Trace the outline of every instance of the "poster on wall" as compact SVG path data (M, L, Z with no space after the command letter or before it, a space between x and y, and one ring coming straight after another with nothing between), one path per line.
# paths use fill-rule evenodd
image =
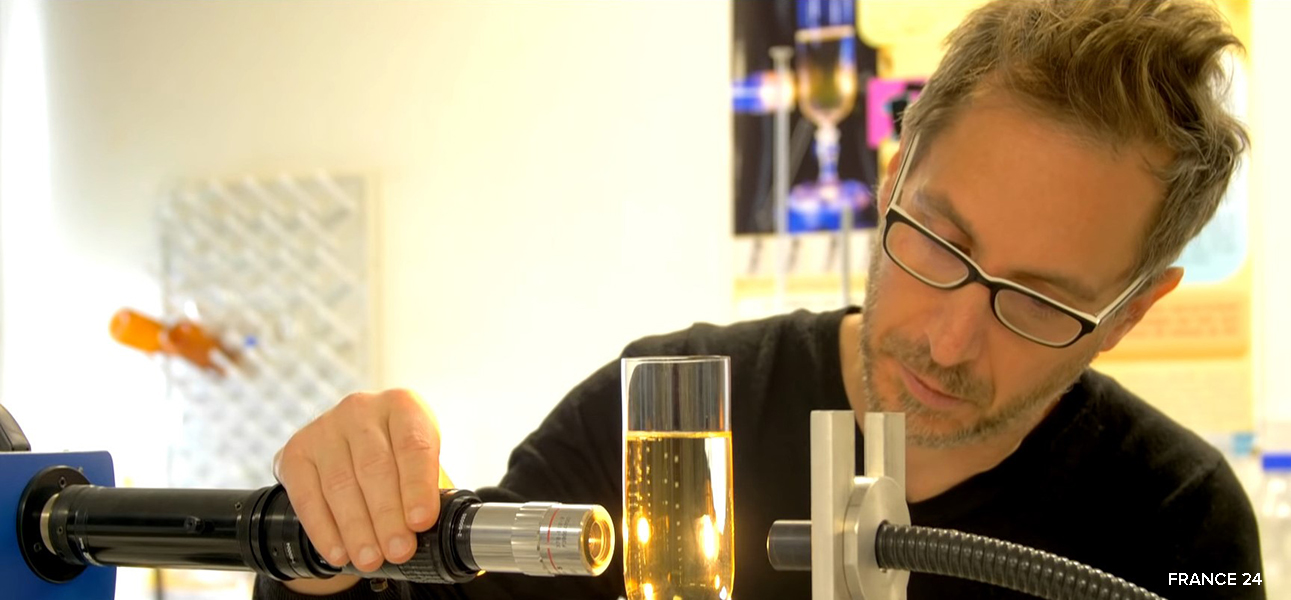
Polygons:
M861 37L861 4L856 0L770 0L732 3L733 232L735 239L735 294L738 316L752 318L796 308L826 309L860 301L853 294L868 263L871 235L878 221L876 191L882 177L884 158L891 155L898 139L902 112L920 94L923 79L882 79L881 50Z
M839 230L844 206L852 205L856 228L873 227L876 221L872 191L878 180L878 159L871 131L867 85L876 75L876 51L862 42L856 34L855 0L831 1L772 0L732 3L734 234L773 234L776 230L774 186L776 108L783 103L788 111L788 171L790 182L787 227L790 234ZM789 81L778 76L771 49L779 47L793 51L786 65Z

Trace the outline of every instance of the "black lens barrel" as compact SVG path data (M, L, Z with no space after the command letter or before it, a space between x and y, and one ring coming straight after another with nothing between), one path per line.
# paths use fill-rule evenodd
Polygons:
M60 492L47 509L49 538L54 550L82 564L166 568L197 568L223 570L246 570L245 548L249 510L263 491L225 490L107 488L89 485L73 485Z
M327 563L309 540L281 484L252 490L110 488L76 482L72 485L54 469L46 476L33 478L20 503L20 534L35 541L24 545L22 552L35 573L50 581L66 581L80 571L67 571L68 566L102 566L253 571L278 580L331 577L340 573L425 583L453 584L469 581L480 572L470 552L470 517L482 501L468 490L441 490L440 516L434 527L417 535L417 549L412 559L400 564L386 563L373 572L360 572L350 565L339 568Z

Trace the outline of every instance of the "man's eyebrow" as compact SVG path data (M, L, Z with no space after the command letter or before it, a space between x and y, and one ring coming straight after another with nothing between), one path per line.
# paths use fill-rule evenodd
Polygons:
M915 191L914 200L919 204L934 214L949 221L968 237L970 241L978 239L971 226L955 209L946 195L935 190L921 188Z
M1018 270L999 276L1012 280L1020 279L1047 283L1069 294L1079 301L1093 304L1098 298L1098 293L1093 287L1071 276L1046 271L1024 270ZM978 239L971 226L953 206L946 195L938 191L921 188L914 192L914 200L926 210L939 217L944 218L965 234L972 241Z
M1098 293L1090 286L1072 277L1056 273L1041 271L1020 270L1012 272L1010 279L1015 280L1021 279L1026 280L1032 280L1047 283L1069 294L1078 301L1091 304L1098 300Z

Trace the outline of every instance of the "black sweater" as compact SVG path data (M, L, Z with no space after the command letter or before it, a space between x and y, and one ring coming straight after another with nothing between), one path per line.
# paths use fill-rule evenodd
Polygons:
M973 477L937 497L909 505L912 523L977 533L1052 552L1116 575L1172 600L1191 598L1264 598L1261 586L1209 587L1170 585L1169 573L1237 573L1238 584L1261 569L1257 526L1248 498L1221 454L1199 438L1103 375L1088 369L1013 454L992 470ZM809 519L809 412L849 409L840 368L839 341L841 319L854 308L823 313L802 312L724 326L701 324L674 333L640 339L627 346L621 356L717 354L731 356L731 398L735 499L736 575L732 596L741 600L810 598L809 573L772 571L765 555L766 532L775 519ZM619 361L607 364L573 389L511 454L507 472L497 487L477 490L486 499L514 494L533 500L602 504L620 524L622 493L621 395ZM624 593L621 538L614 562L603 576L544 578L492 573L461 586L426 586L392 582L387 591L377 594L365 583L331 599L387 599L618 598ZM1029 598L1022 594L957 579L913 573L908 588L911 600L953 598ZM255 598L305 600L272 581L259 578ZM861 436L857 432L857 465L863 464Z

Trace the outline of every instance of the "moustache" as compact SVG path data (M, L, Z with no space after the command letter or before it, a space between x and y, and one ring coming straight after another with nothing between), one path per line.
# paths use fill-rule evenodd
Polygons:
M974 376L965 365L946 367L939 364L931 358L930 348L925 344L921 345L908 342L890 335L884 337L879 341L878 350L880 354L893 358L921 377L935 382L948 394L979 405L986 404L994 396L993 385Z

